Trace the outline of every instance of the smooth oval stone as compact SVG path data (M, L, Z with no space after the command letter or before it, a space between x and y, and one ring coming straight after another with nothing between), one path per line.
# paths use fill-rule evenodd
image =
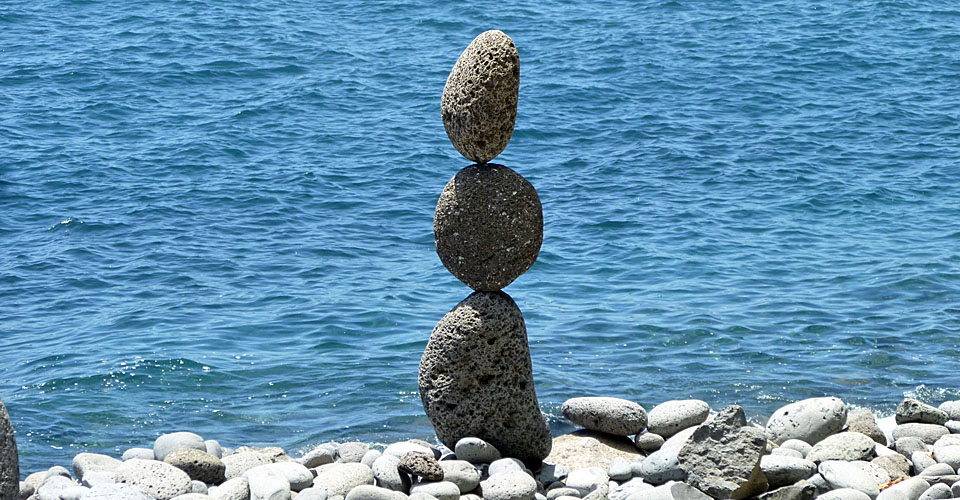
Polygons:
M565 487L560 487L548 490L546 496L547 500L555 500L559 497L563 497L564 496L568 497L581 498L581 495L579 491L573 488Z
M303 465L296 462L280 462L260 465L251 469L243 475L250 480L251 474L263 472L275 473L282 477L288 482L290 491L300 491L311 486L314 479L313 473Z
M922 476L926 477L945 476L952 476L957 472L950 465L942 463L936 463L931 465L923 470Z
M346 496L344 500L405 500L406 496L399 492L384 488L371 485L361 485L353 488Z
M637 448L646 453L651 453L659 450L666 440L658 434L654 434L649 432L644 433L638 433L635 437L634 443Z
M370 449L368 444L361 442L348 442L340 445L337 450L337 461L345 463L360 463L365 453Z
M460 490L454 483L447 481L419 481L412 484L410 488L411 495L418 493L427 494L439 500L459 500L460 494Z
M549 454L552 444L550 429L540 410L534 387L532 365L522 313L511 298L503 292L474 292L441 319L431 335L421 360L418 381L424 410L432 423L439 439L447 447L455 449L459 440L466 437L478 437L491 444L503 455L520 459L531 469L539 469L542 459Z
M770 488L776 488L782 486L789 485L808 478L817 472L817 465L812 461L801 458L787 456L773 455L770 455L761 457L760 466L769 483Z
M525 472L526 470L524 464L520 461L514 458L503 458L490 463L487 469L487 475L490 476L500 473L507 472Z
M104 484L111 484L116 483L115 472L97 471L94 472L89 472L85 474L81 482L82 485L91 488L97 485Z
M87 453L80 453L73 458L72 465L75 476L81 481L85 478L87 474L95 472L114 472L122 462L112 457L103 454Z
M213 455L201 450L192 448L180 448L168 454L164 460L164 462L168 463L187 473L192 480L197 480L209 484L217 484L224 481L226 468L224 464L220 459Z
M842 488L840 489L836 489L822 494L817 497L818 500L870 500L870 498L865 492L850 488Z
M70 477L56 475L50 475L45 478L36 491L36 496L38 500L60 500L60 494L64 491L77 485ZM11 499L17 497L10 497Z
M782 447L778 447L771 450L770 455L773 456L785 456L802 459L803 458L803 454L796 450Z
M807 455L805 459L818 463L829 460L842 460L846 461L863 460L870 460L876 456L875 448L876 444L872 439L865 435L857 432L844 432L826 437L815 445Z
M777 410L770 418L765 429L768 439L776 443L781 443L789 439L799 439L813 445L830 435L840 432L846 422L847 412L845 404L840 399L833 397L807 399L786 405Z
M866 473L862 468L851 462L830 460L821 463L819 467L819 473L834 489L847 488L855 489L866 494L871 498L875 498L880 494L879 485L870 474Z
M244 474L249 483L250 493L250 500L289 500L291 496L290 484L283 475L276 471L264 468L261 466L249 470Z
M0 399L0 466L0 498L11 499L19 498L19 457L14 430L7 409Z
M215 440L205 440L204 443L206 452L218 458L223 458L223 449L219 442Z
M912 453L910 459L913 464L914 475L918 475L925 469L937 463L937 462L926 449L922 451L916 451Z
M143 448L130 448L125 451L122 455L122 461L125 461L133 459L154 460L156 459L153 449Z
M225 457L221 460L225 467L225 471L224 475L227 480L242 476L246 472L252 468L272 462L268 456L257 452L248 451L246 452L239 452Z
M652 408L647 417L647 431L667 438L684 429L703 423L709 415L710 409L706 402L699 400L675 400L662 403Z
M679 449L673 448L662 448L643 460L641 468L642 476L647 482L656 485L660 485L672 480L675 481L681 481L686 478L686 474L680 466L678 458Z
M410 487L410 478L405 474L400 474L398 467L400 459L394 455L385 453L375 460L372 469L375 479L376 485L382 487L395 491L407 493Z
M906 458L911 459L913 453L917 451L928 452L926 445L918 438L910 436L897 439L894 443L894 450Z
M175 450L182 448L191 448L206 452L206 446L202 437L192 432L175 432L173 433L163 434L156 439L153 447L156 460L163 461L167 455Z
M455 445L454 452L458 459L467 461L473 464L491 463L501 458L501 454L494 446L479 438L475 437L466 437L459 440Z
M169 500L173 498L190 492L191 480L187 473L165 462L150 460L133 459L123 462L115 471L116 482L124 484L130 484L142 489L158 500Z
M434 233L437 254L444 265L455 277L474 290L483 291L498 291L507 286L531 267L536 260L543 240L543 219L541 203L534 187L522 176L508 167L495 164L469 166L459 171L445 186L438 200L434 217Z
M315 487L311 487L304 490L298 493L296 500L327 500L328 496L326 491Z
M432 450L428 447L409 441L405 441L403 442L398 442L390 444L383 452L384 455L389 455L394 456L399 459L408 453L415 452L430 455L432 454Z
M954 445L956 446L946 446L935 449L935 457L938 462L941 463L950 465L954 470L960 470L960 446Z
M938 453L944 448L952 446L960 446L960 436L949 434L941 437L935 442L933 446L933 450L934 454Z
M450 141L463 156L478 163L488 162L504 150L512 137L517 111L519 84L519 55L511 38L501 31L492 30L479 34L462 53L448 76L441 99L441 118Z
M443 471L443 479L457 485L460 490L461 494L465 494L475 489L479 486L481 478L481 474L473 464L465 460L446 460L438 462Z
M915 437L927 444L933 444L942 436L949 434L949 430L945 426L941 425L925 423L908 423L896 426L893 431L893 436L895 441L905 437Z
M874 416L871 411L862 409L848 412L847 425L847 430L853 432L859 432L866 435L878 443L883 445L887 445L887 439L882 429L877 424Z
M374 463L382 454L380 450L371 449L366 452L362 458L360 462L365 465L372 468Z
M481 484L484 500L533 500L537 489L536 481L532 477L525 473L520 471L510 471L493 475Z
M189 494L182 495L175 497L171 500L210 500L211 497L209 495L198 493L187 493ZM261 499L264 500L277 500L275 499Z
M913 477L899 483L895 484L881 492L876 500L918 500L921 494L928 489L930 485L924 479L917 477Z
M919 500L940 500L952 498L951 487L945 484L934 484L923 493L919 498Z
M614 457L609 467L607 473L610 478L615 481L625 481L631 479L633 474L632 475L631 463L622 457Z
M227 480L216 488L216 493L210 492L211 496L219 500L249 500L250 496L250 491L248 479L241 477L237 477Z
M318 474L313 481L313 486L326 490L329 496L346 496L352 488L363 484L372 485L375 483L374 473L370 468L365 465L358 463L340 463L332 466L328 469Z
M201 481L197 480L191 480L191 493L207 495L209 491L207 484Z
M913 422L943 425L948 419L946 412L912 398L905 398L898 406L896 412L896 423L900 425Z
M625 399L609 397L578 397L566 400L561 407L561 411L565 418L578 425L587 429L615 435L626 436L638 433L646 427L647 417L645 410L639 404Z
M329 447L331 446L321 445L312 449L296 460L299 463L309 468L313 468L332 463L336 460L336 449Z
M813 449L812 445L804 441L797 439L789 439L780 444L780 448L790 449L798 451L805 458L808 453Z
M601 487L601 485L606 484L609 479L605 470L599 467L588 467L571 471L569 472L566 482L566 486L578 490L582 496L585 496Z

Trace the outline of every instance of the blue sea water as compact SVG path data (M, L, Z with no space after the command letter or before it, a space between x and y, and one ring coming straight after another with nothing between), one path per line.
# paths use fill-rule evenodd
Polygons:
M485 29L502 29L514 39L522 59L519 113L512 143L497 160L526 176L538 188L545 214L545 238L538 262L507 289L525 313L539 399L555 433L570 430L557 411L565 398L583 395L619 396L651 406L672 398L702 398L716 408L738 402L752 415L768 414L787 401L828 394L888 414L906 393L932 403L960 397L960 6L945 1L643 1L473 2L126 0L3 0L0 7L0 390L18 432L22 475L68 461L81 450L117 455L129 446L149 446L158 433L189 429L229 446L271 443L294 451L327 439L380 441L433 435L417 394L417 364L434 324L470 291L443 268L433 248L432 213L446 180L469 163L451 147L440 120L439 99L449 69L470 40Z

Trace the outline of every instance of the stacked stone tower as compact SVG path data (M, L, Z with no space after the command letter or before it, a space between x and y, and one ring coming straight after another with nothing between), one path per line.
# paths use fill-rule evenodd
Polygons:
M518 458L534 469L549 454L552 442L548 425L540 411L534 387L531 358L522 313L510 296L501 291L535 263L543 238L542 208L536 190L524 177L506 166L487 163L505 149L512 135L517 112L519 81L519 57L513 41L501 31L491 30L478 35L463 52L448 77L441 101L442 121L454 147L474 164L462 169L447 183L438 201L434 219L436 250L446 269L475 291L444 316L434 329L420 363L419 386L424 408L440 440L451 449L463 437L478 437L492 444L505 456Z

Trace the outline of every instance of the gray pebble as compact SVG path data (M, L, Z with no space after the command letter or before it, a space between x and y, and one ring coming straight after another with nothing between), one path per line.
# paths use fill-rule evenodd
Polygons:
M23 481L19 481L19 500L25 500L31 496L35 493L35 487L33 484Z
M799 439L812 445L833 434L840 432L846 421L847 412L845 404L839 398L829 397L811 398L786 405L777 410L767 422L765 430L768 439L776 443L782 443L789 439Z
M454 451L458 459L467 461L474 464L486 463L488 464L501 458L501 454L494 446L479 438L473 437L466 437L461 439L456 443Z
M571 471L568 476L566 482L567 487L576 489L580 492L581 496L585 496L598 489L602 485L606 485L609 479L606 470L599 467L588 467Z
M919 500L940 500L952 498L951 487L945 484L935 484L927 489L919 498Z
M870 500L870 498L867 494L857 490L849 488L843 488L837 489L822 494L817 497L818 500Z
M325 464L334 463L336 456L336 450L324 445L320 445L309 451L299 458L296 461L308 468L314 468Z
M949 420L960 421L960 400L953 401L948 401L941 403L938 407L939 410L944 411L947 415Z
M322 489L313 487L302 490L297 496L297 500L327 500L328 495L326 491Z
M870 460L876 456L875 447L876 443L869 437L859 432L841 432L827 437L815 444L805 459L818 463L829 460L853 461L858 460Z
M896 420L897 424L904 424L914 422L942 425L948 420L948 416L946 412L912 398L905 398L898 406L896 412Z
M817 473L817 465L812 461L797 457L776 455L761 456L760 466L769 483L771 489L793 484L801 480L804 480ZM797 453L795 450L789 450Z
M410 488L411 495L418 493L424 493L432 496L438 500L458 500L460 496L460 490L455 483L447 481L417 481L412 484ZM489 500L485 492L484 499Z
M156 500L140 488L127 484L116 484L102 484L94 486L83 496L83 500Z
M885 456L880 456L872 460L871 463L877 465L887 471L890 476L894 478L910 475L910 462L902 455L895 453L896 454Z
M76 477L81 480L88 474L92 472L114 472L122 462L112 457L103 454L87 453L80 453L73 458L72 465Z
M916 451L912 453L910 459L913 464L914 475L918 475L925 469L937 463L936 461L926 449L922 451Z
M918 500L924 491L929 488L929 483L918 477L913 477L899 483L895 484L881 492L876 500Z
M671 448L660 448L662 449L650 455L643 460L641 469L642 477L648 482L655 485L660 485L672 480L675 481L681 481L686 478L686 474L681 468L679 464L678 455L679 450Z
M192 480L190 487L191 493L202 494L207 495L209 490L207 484L201 481L196 480Z
M422 446L431 450L434 458L439 460L443 453L437 446L424 440L418 439L408 439L407 442L413 443Z
M880 493L877 482L868 474L851 462L841 461L826 461L821 463L818 470L820 474L833 489L850 488L860 491L866 494L871 498L876 498Z
M329 496L345 496L354 487L365 484L372 485L375 483L374 474L370 468L360 463L340 463L330 467L317 475L313 482L314 486L326 490Z
M82 479L81 484L90 488L100 484L112 484L116 483L115 472L108 472L102 471L100 472L94 472L86 473Z
M399 458L411 452L416 452L433 455L433 451L428 447L407 441L409 442L399 442L390 444L383 452L383 455L390 455Z
M376 481L376 485L390 489L394 491L408 492L410 487L410 478L405 474L401 474L398 469L399 458L393 455L384 454L374 461L372 469Z
M204 440L205 451L208 453L218 458L223 458L223 449L217 440Z
M956 481L951 487L951 493L954 498L960 498L960 481Z
M950 465L941 463L936 463L931 465L924 469L922 475L925 476L946 476L955 474L956 472Z
M926 444L933 444L936 440L944 435L949 434L949 430L945 426L941 425L925 423L908 423L896 426L893 430L893 436L894 440L898 440L904 437L917 437Z
M444 474L444 480L456 484L460 490L461 494L465 494L477 488L480 484L481 474L474 465L467 461L463 460L447 460L439 462Z
M46 475L44 479L54 476L60 476L68 478L72 478L71 473L65 467L59 466L53 466L48 470Z
M954 445L956 446L947 446L940 448L935 448L935 455L938 462L950 465L952 467L956 470L960 470L960 446Z
M627 436L637 434L647 426L647 414L640 404L624 399L608 397L579 397L569 399L562 404L561 411L565 418L578 425L587 429L622 436Z
M558 497L563 496L570 496L580 498L581 495L579 491L573 488L565 487L561 487L559 488L555 488L548 491L546 496L547 500L554 500Z
M364 455L370 449L368 444L360 442L348 442L340 445L337 451L337 461L343 463L360 463Z
M952 434L960 434L960 420L949 420L944 425L948 430Z
M520 460L513 458L501 458L490 463L486 473L490 476L500 473L516 471L525 472L525 466Z
M894 450L906 458L910 459L914 452L920 451L923 452L929 452L926 446L920 438L912 437L904 437L894 441Z
M785 448L781 447L778 447L773 449L770 453L771 456L786 456L800 459L804 458L802 453L794 449Z
M291 496L290 484L282 474L275 470L266 469L261 466L251 469L245 473L244 477L248 480L250 491L250 500L289 500Z
M115 476L118 483L130 484L142 489L158 500L169 500L176 496L185 494L190 492L191 480L187 473L165 462L150 460L131 459L122 463L115 471Z
M399 492L371 485L361 485L353 488L346 496L344 500L405 500L406 496Z
M252 468L272 462L268 456L255 452L240 452L226 456L221 460L225 467L225 471L224 475L227 480L242 476L246 472Z
M482 482L481 485L484 500L534 500L537 489L536 481L529 475L521 471L512 470L492 475L487 480Z
M313 473L303 465L297 462L279 462L267 464L257 466L247 471L244 475L252 484L254 475L266 472L275 473L286 480L291 491L300 491L311 486L314 479Z
M683 429L701 424L707 419L710 411L709 405L704 401L693 399L689 400L676 400L664 402L651 409L647 417L647 428L648 432L668 438Z
M210 490L210 495L218 500L249 500L250 496L249 481L245 478L239 477L228 480L215 488Z
M659 450L665 441L664 437L658 434L647 432L637 434L634 441L636 447L645 453L651 453Z
M807 442L797 439L789 439L780 444L780 448L793 450L797 451L801 454L802 458L806 458L807 454L812 450L813 446Z
M60 475L48 475L36 490L36 495L39 500L59 500L62 492L77 485L71 478Z
M610 478L615 481L625 481L631 479L633 475L630 462L623 457L617 456L612 460L607 473Z
M365 465L372 468L374 463L382 454L380 450L371 449L366 452L363 456L360 462Z
M162 461L172 451L182 448L192 448L206 452L206 446L202 437L192 432L175 432L161 435L155 440L153 449L156 460Z

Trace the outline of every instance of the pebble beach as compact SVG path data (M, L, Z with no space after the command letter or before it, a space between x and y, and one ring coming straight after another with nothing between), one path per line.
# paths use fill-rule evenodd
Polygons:
M280 447L252 447L237 443L226 444L188 431L170 432L118 456L84 452L47 470L27 471L19 484L2 484L4 495L23 500L291 500L593 500L695 500L756 498L762 500L930 500L960 498L960 401L947 401L935 407L907 397L890 417L877 418L869 410L848 408L840 398L813 398L785 405L767 418L746 419L739 405L715 408L700 400L669 400L646 410L635 402L617 398L581 397L564 402L563 415L582 430L553 438L550 454L541 463L531 464L503 455L494 446L474 436L460 439L452 450L435 442L414 439L387 444L325 442L293 456ZM0 450L4 458L10 457L9 448ZM12 464L2 463L5 472Z

